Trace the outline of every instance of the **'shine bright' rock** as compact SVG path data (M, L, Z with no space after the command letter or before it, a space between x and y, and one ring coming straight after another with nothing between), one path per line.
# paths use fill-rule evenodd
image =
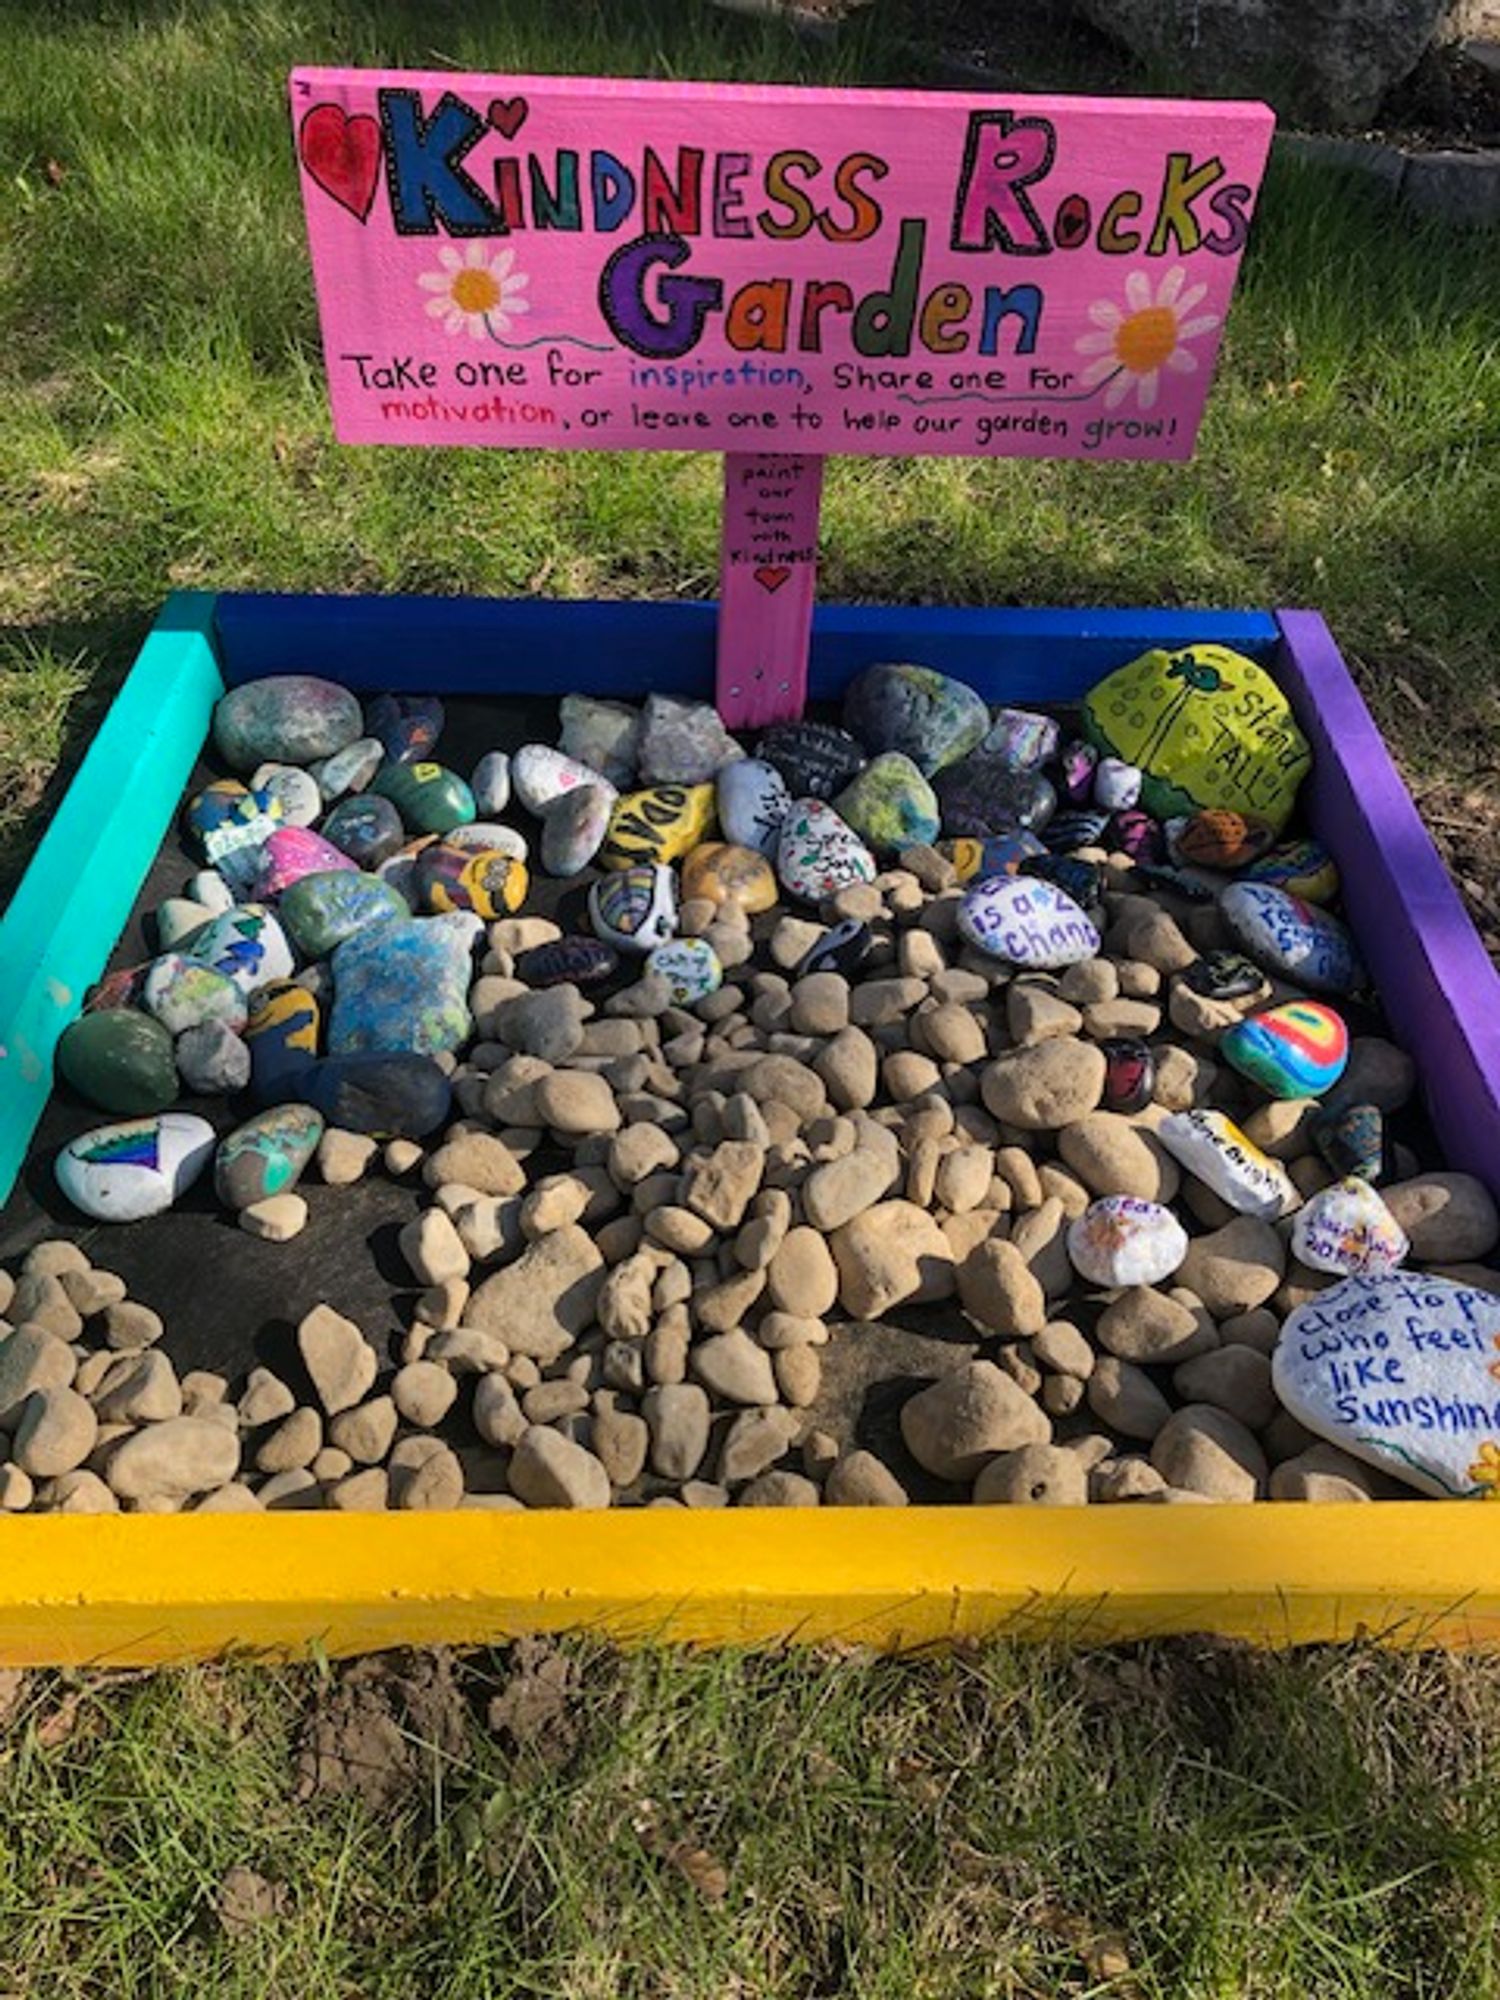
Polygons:
M1082 909L1061 888L1025 875L994 877L974 883L964 895L958 914L959 934L979 950L1013 964L1034 969L1057 969L1097 956L1101 934Z
M1292 1249L1299 1261L1313 1269L1347 1275L1392 1271L1405 1260L1410 1248L1407 1238L1386 1204L1367 1179L1351 1176L1313 1195L1292 1220Z
M1222 892L1218 905L1228 927L1247 954L1263 968L1315 993L1351 994L1366 975L1346 927L1327 912L1267 883L1236 882Z
M184 1112L166 1112L86 1132L62 1148L55 1162L55 1178L64 1195L84 1213L101 1221L133 1221L165 1212L207 1167L216 1145L213 1128L202 1118Z
M1093 1201L1068 1229L1067 1246L1072 1265L1089 1283L1113 1289L1160 1283L1180 1267L1187 1252L1188 1235L1171 1211L1159 1203L1127 1195L1112 1195Z
M1220 1038L1219 1051L1234 1068L1277 1098L1317 1097L1328 1091L1343 1073L1348 1063L1350 1038L1344 1020L1328 1005L1307 1000L1281 1004L1237 1023Z
M1300 1197L1286 1170L1254 1144L1224 1113L1214 1110L1196 1109L1171 1114L1156 1127L1156 1138L1176 1160L1236 1211L1267 1221L1275 1221L1299 1205Z
M830 804L813 797L796 801L782 828L777 853L777 874L787 893L815 903L835 895L843 888L873 881L878 869L867 847Z

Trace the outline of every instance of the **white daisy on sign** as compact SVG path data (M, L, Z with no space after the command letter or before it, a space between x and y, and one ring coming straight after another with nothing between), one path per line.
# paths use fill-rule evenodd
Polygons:
M1111 300L1098 300L1088 308L1093 329L1076 340L1075 352L1093 357L1080 379L1085 389L1109 382L1103 399L1107 408L1117 408L1135 386L1140 408L1150 410L1157 400L1162 370L1185 374L1197 371L1198 359L1183 344L1219 326L1219 313L1193 314L1209 290L1202 282L1184 289L1187 271L1179 264L1165 273L1154 295L1148 271L1134 270L1125 277L1125 309Z
M423 272L416 281L423 291L432 294L426 305L427 314L443 320L443 331L451 336L465 331L480 340L491 334L508 332L514 318L529 311L529 302L523 295L530 282L527 274L514 270L514 252L507 248L489 258L483 243L474 240L463 254L446 245L437 251L442 270Z

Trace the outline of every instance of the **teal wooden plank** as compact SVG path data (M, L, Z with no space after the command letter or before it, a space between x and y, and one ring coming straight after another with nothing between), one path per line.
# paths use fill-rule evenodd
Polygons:
M100 975L122 931L206 736L213 706L223 688L212 637L213 593L178 593L168 600L98 731L0 926L0 1202L8 1196L52 1087L54 1050L61 1032L81 1010L84 992Z

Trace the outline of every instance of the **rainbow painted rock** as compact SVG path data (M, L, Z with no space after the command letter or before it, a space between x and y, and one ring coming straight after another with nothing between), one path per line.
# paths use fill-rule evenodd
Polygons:
M591 884L587 907L596 932L602 940L628 952L647 953L674 935L677 923L677 900L674 875L669 864L646 864L608 873Z
M836 895L842 888L873 881L878 870L870 851L832 806L814 797L797 800L783 824L777 851L777 875L787 893L814 903Z
M1093 1201L1067 1230L1067 1252L1076 1270L1088 1283L1113 1289L1160 1283L1178 1269L1187 1253L1188 1239L1185 1230L1168 1208L1152 1201L1126 1195L1112 1195Z
M278 1102L286 1093L286 1083L308 1068L318 1055L321 1010L317 999L309 988L298 981L284 980L268 984L258 991L243 1035L250 1053L252 1087L260 1102Z
M477 818L474 798L468 784L454 772L435 762L402 762L393 760L383 765L374 778L369 790L392 801L409 831L440 835Z
M704 839L715 821L716 808L714 784L707 782L693 785L660 784L617 797L613 805L606 836L598 858L603 869L617 869L676 860Z
M875 852L894 854L906 847L934 842L941 826L938 802L931 784L910 758L899 752L886 752L872 759L834 799L835 809Z
M264 1110L223 1138L214 1157L215 1194L222 1203L235 1212L293 1188L316 1149L326 1125L321 1112L306 1104L287 1104Z
M56 1045L56 1065L61 1076L81 1097L104 1110L127 1115L157 1112L172 1104L179 1092L171 1032L151 1015L118 1008L81 1014L64 1031Z
M1290 815L1300 783L1311 766L1311 751L1280 688L1264 669L1231 648L1203 643L1174 650L1152 649L1105 678L1085 696L1082 730L1099 749L1139 767L1143 773L1142 804L1160 818L1192 813L1201 808L1223 808L1263 818L1279 831Z
M1404 1261L1410 1250L1409 1241L1388 1207L1367 1179L1351 1176L1313 1195L1293 1219L1291 1243L1295 1257L1310 1268L1343 1276L1391 1271Z
M985 839L961 838L939 843L938 852L952 861L958 881L962 883L1004 874L1015 874L1033 860L1045 856L1048 850L1037 836L1025 828L1016 828L992 835Z
M646 972L658 974L668 979L673 1005L687 1007L717 991L723 980L723 967L712 945L703 937L674 938L651 951L646 960Z
M469 851L440 841L427 847L416 857L412 876L417 903L428 912L470 911L487 921L516 911L524 900L529 883L525 864L494 850Z
M1343 1020L1330 1006L1314 1001L1287 1002L1249 1017L1229 1029L1219 1040L1219 1051L1232 1066L1276 1098L1318 1097L1327 1092L1344 1072L1349 1058L1349 1032Z
M1315 993L1349 994L1364 982L1365 972L1347 929L1329 913L1269 884L1236 882L1222 892L1218 905L1228 927L1247 955L1263 968Z
M1065 892L1054 885L1023 875L983 879L969 888L960 905L956 924L961 937L980 951L1013 965L1034 969L1058 969L1098 955L1101 934L1082 909Z
M182 954L211 965L231 978L246 996L266 982L291 976L294 959L286 936L275 915L261 904L239 904L208 922L182 944Z
M483 937L483 924L472 912L453 912L385 924L347 939L332 955L334 994L328 1033L329 1054L380 1053L436 1054L459 1048L473 1031L468 1001L475 945Z
M1285 1169L1254 1144L1224 1113L1215 1110L1195 1109L1171 1114L1155 1127L1156 1137L1173 1158L1235 1210L1269 1222L1277 1220L1300 1204L1300 1196Z
M1170 824L1167 830L1169 851L1180 865L1226 872L1240 871L1266 853L1275 841L1276 829L1264 818L1222 808L1202 810Z
M216 704L212 728L215 745L233 772L249 772L265 761L304 765L335 754L363 732L359 702L345 687L310 675L286 675L257 679L230 690Z
M324 958L346 939L367 928L412 915L406 900L391 886L374 875L343 869L303 876L284 893L279 904L279 918L298 953L307 961Z
M681 873L682 900L708 900L718 907L737 906L751 916L773 908L779 891L774 871L764 855L754 849L728 843L710 842L696 847L685 859Z
M1303 838L1281 843L1243 869L1244 880L1270 884L1311 903L1322 904L1331 900L1339 889L1338 867L1326 850L1313 839Z
M355 871L355 863L337 847L310 829L299 827L283 827L272 834L260 851L256 882L256 895L261 898L276 897L306 875L338 871Z
M444 726L445 716L442 701L434 696L403 696L384 694L372 699L365 707L364 726L366 733L380 742L386 756L393 761L407 763L423 759L436 744Z
M322 828L323 835L361 870L372 870L401 847L406 837L399 813L391 800L369 793L342 799L325 818Z
M584 989L601 984L615 975L621 963L619 953L601 938L571 935L531 948L517 956L514 974L534 989L570 982Z
M73 1205L97 1221L136 1221L165 1212L207 1167L215 1147L214 1129L202 1118L188 1113L171 1111L85 1132L62 1148L53 1166L57 1184Z

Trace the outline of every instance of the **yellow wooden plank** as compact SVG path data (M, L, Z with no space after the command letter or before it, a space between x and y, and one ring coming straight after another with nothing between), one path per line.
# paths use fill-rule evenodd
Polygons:
M1394 1645L1500 1646L1500 1506L1382 1502L1372 1506L1272 1505L1191 1508L866 1510L375 1516L43 1517L0 1522L0 1664L153 1664L234 1652L287 1657L314 1647L341 1654L402 1644L498 1640L536 1629L587 1629L625 1640L666 1639L710 1644L832 1641L900 1649L997 1632L1098 1641L1202 1630L1276 1646L1370 1634Z

